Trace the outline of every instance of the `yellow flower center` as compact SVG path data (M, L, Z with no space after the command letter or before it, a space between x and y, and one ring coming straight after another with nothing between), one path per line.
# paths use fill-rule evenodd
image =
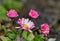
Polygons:
M24 28L28 28L28 25L26 24L24 24Z

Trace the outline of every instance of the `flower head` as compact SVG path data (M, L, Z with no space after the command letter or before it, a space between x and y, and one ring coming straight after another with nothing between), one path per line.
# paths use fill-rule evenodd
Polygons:
M29 17L30 16L33 18L38 18L39 15L38 12L32 9L31 9L29 13Z
M41 25L41 30L44 35L45 35L49 34L50 28L48 24L46 23L45 23Z
M35 27L33 22L28 19L23 18L21 19L20 19L16 22L21 25L22 29L28 30L29 31L33 28Z
M7 12L7 16L13 18L13 17L17 17L18 15L16 11L14 10L10 10Z

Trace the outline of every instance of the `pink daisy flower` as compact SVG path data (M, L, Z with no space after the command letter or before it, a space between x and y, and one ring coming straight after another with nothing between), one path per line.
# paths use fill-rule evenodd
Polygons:
M17 23L21 25L22 29L27 30L31 32L32 32L31 29L35 27L33 22L32 21L28 19L22 18L23 19L19 19Z
M39 15L38 12L32 9L31 9L29 13L29 17L30 16L33 18L38 18Z
M13 18L13 17L17 17L18 15L16 11L11 9L11 11L10 9L7 13L7 16Z
M45 23L41 25L41 32L45 35L49 34L50 28L48 24L46 23Z

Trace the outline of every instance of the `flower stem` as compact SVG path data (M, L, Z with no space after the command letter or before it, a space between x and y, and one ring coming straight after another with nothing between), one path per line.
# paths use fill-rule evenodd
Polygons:
M6 34L7 30L5 26L2 26L3 29Z

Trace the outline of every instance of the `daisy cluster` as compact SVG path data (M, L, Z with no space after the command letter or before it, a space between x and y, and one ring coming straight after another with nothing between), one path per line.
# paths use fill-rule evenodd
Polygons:
M35 26L34 22L30 20L28 19L30 18L19 18L17 21L18 25L19 24L21 28L22 29L26 30L32 33L32 32L31 28L32 30ZM41 23L40 29L42 34L47 35L48 35L50 30L50 25L49 27L48 23L43 23L42 25ZM12 9L7 12L7 16L11 18L15 18L19 16L16 10ZM33 18L37 19L39 16L38 12L36 10L32 9L29 11L29 15L32 19Z

